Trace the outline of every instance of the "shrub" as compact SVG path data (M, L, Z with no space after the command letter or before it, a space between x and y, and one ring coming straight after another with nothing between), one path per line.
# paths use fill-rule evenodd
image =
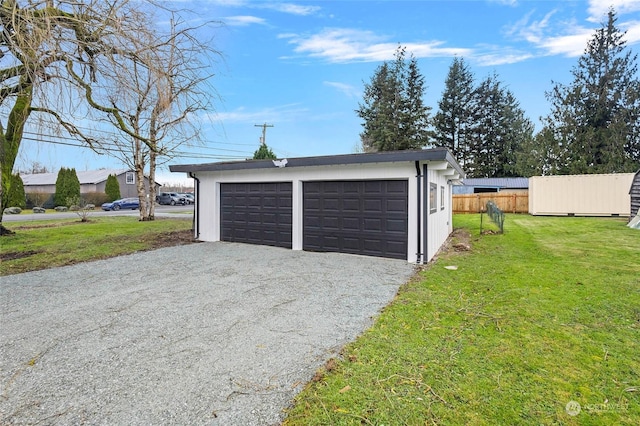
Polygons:
M26 207L29 208L37 207L48 208L54 208L54 203L53 198L54 194L43 192L31 192L26 194Z
M82 198L86 204L92 204L95 206L100 206L104 203L110 201L107 194L102 192L90 192L82 194Z
M121 198L120 186L116 176L111 174L109 175L105 184L105 188L106 202L111 202Z

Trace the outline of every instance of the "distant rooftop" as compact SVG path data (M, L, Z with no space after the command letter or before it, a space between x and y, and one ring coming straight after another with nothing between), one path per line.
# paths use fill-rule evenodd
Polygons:
M80 184L94 184L105 181L107 180L108 176L112 174L117 176L129 170L124 169L122 170L113 170L101 169L103 170L81 171L76 171ZM54 173L27 174L21 175L21 178L25 186L34 185L51 185L55 184L58 176L58 172Z
M463 185L468 186L490 188L513 189L528 189L529 185L528 178L522 177L514 177L512 178L467 178L463 179Z

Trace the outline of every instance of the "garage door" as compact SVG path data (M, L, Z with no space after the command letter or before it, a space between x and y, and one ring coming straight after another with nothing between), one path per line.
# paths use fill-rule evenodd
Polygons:
M305 182L303 188L303 208L304 212L303 223L303 246L304 250L338 252L404 259L407 257L408 209L408 182L404 180L367 180L365 181L337 181Z
M288 182L270 182L268 183L224 183L220 185L221 203L221 240L226 241L258 244L289 248L292 248L292 184Z

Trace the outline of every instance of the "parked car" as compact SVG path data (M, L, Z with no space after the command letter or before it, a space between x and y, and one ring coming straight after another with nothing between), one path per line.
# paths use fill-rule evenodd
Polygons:
M194 195L190 193L181 193L183 194L178 194L185 198L187 204L194 204L195 200Z
M111 211L111 210L115 211L123 209L128 209L135 210L140 208L139 202L139 198L123 198L114 201L102 204L102 209L106 211Z
M185 205L187 202L184 196L180 194L173 192L161 192L156 196L156 200L159 204L168 205L174 205L178 204Z

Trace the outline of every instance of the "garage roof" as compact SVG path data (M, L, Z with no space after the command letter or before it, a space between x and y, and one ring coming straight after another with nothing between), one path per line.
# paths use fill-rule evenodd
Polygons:
M464 174L461 168L448 149L444 148L432 148L434 149L413 150L352 154L325 156L290 158L286 159L286 167L300 167L358 164L391 162L436 161L447 161L463 178ZM170 165L170 172L190 172L235 170L272 168L277 166L273 160L245 160L241 161L208 163L200 164Z

